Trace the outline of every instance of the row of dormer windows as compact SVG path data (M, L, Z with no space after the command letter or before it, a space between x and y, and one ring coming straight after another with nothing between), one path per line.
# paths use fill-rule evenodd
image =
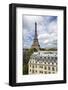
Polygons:
M47 56L45 57L39 57L39 59L53 59L57 60L57 57L53 57ZM32 57L32 59L38 58L36 57Z
M30 61L30 63L37 63L35 64L40 63L49 64L53 64L51 65L56 64L58 64L54 61L55 62L49 62L45 61L47 62L35 61Z

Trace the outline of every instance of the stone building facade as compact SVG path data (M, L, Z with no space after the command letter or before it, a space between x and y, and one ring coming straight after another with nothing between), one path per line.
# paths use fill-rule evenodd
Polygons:
M39 52L35 52L31 55L28 65L28 73L31 74L53 74L57 73L57 51L37 51Z

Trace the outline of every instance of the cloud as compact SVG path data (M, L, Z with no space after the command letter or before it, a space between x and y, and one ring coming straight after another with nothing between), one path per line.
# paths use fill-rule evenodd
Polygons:
M35 30L35 22L37 22L37 32L38 38L41 48L44 48L55 47L56 49L57 45L57 17L55 16L36 16L28 15L24 15L23 18L23 28L24 32L23 35L24 33L23 37L24 43L24 47L29 48L30 48L33 42Z
M39 34L38 37L38 39L45 38L49 37L49 34L47 33L42 33L44 34Z
M49 41L48 39L44 41L45 44L50 42Z

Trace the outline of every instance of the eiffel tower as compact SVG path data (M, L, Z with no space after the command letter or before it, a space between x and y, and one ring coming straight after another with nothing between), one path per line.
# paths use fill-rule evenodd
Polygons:
M34 48L38 50L40 49L40 47L37 36L37 23L35 21L35 34L32 46L32 48Z

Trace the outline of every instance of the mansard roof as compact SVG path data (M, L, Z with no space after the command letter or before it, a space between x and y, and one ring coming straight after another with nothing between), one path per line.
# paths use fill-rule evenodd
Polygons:
M36 61L43 62L56 62L57 60L57 51L37 51L39 52L35 52L31 55L30 59L32 59Z

